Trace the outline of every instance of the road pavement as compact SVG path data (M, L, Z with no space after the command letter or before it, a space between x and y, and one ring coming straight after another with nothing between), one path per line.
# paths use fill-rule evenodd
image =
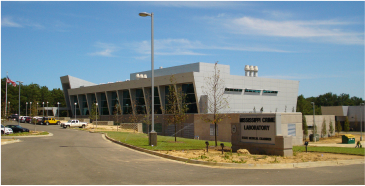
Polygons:
M31 138L20 138L21 142L3 145L1 147L1 184L8 185L35 185L75 184L79 185L86 184L100 185L129 184L137 185L154 184L162 184L217 185L231 185L235 184L244 185L255 185L260 184L269 185L278 184L282 185L311 184L341 184L364 185L364 165L355 165L324 167L315 168L281 169L262 170L215 168L188 164L158 157L129 149L111 142L103 138L101 134L69 129L64 129L57 126L42 126L37 125L36 129L51 132L54 136ZM20 125L33 130L35 125L25 124Z

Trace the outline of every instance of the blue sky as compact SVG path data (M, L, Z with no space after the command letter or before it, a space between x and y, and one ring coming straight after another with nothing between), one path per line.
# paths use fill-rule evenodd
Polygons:
M35 83L50 89L61 88L60 76L69 75L99 84L129 79L129 74L150 69L150 17L139 17L138 12L154 12L155 68L160 66L167 67L198 62L219 63L231 66L231 75L244 75L244 65L253 65L259 67L259 76L264 77L281 79L300 80L299 93L306 97L315 96L329 92L338 94L345 93L364 98L364 2L208 2L6 2L2 1L1 6L1 77L5 77L7 72L13 81L22 81L26 84Z

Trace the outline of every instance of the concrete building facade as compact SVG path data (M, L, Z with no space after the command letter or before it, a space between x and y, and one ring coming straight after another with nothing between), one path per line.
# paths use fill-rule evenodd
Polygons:
M224 95L228 101L229 106L220 111L232 117L224 119L219 125L218 130L218 139L222 141L231 141L231 123L239 122L239 118L241 114L272 114L279 118L279 115L284 115L286 119L294 116L300 118L289 124L292 131L294 126L295 135L293 138L293 144L301 144L302 140L301 113L296 113L296 107L299 84L299 81L264 78L258 76L258 67L250 66L246 65L245 69L242 69L243 75L230 75L230 66L218 64L217 66L220 71L220 76L224 83ZM143 71L130 74L130 79L125 81L108 83L99 85L67 75L60 78L64 93L66 102L71 114L83 118L88 117L94 103L98 103L98 109L100 112L100 120L114 120L115 105L118 104L122 107L122 113L119 117L119 121L124 122L128 122L129 115L134 112L142 117L147 111L151 105L146 104L148 98L151 94L151 71ZM176 87L181 88L183 92L187 94L187 102L189 110L187 111L188 117L184 123L178 126L178 136L192 138L199 136L200 139L209 140L215 139L212 133L212 124L203 122L201 118L211 114L207 109L207 96L204 92L204 87L207 87L206 80L213 75L215 64L198 62L196 63L166 68L154 69L154 86L155 103L154 108L156 113L155 124L155 129L159 134L166 135L174 135L174 126L167 123L165 119L166 96L168 95L168 87L171 85L170 78L173 74L176 80ZM289 136L287 123L283 122L277 123L281 127L279 134L285 136Z
M321 106L321 110L323 115L334 115L335 117L335 122L339 121L342 126L342 129L344 129L344 124L346 117L348 118L350 126L350 131L360 131L361 127L360 126L360 122L362 125L362 131L364 131L365 127L364 122L365 124L365 119L364 106Z

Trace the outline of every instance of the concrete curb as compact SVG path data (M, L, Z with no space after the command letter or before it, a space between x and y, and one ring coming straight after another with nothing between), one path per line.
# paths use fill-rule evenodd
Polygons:
M35 137L45 137L54 136L52 135L54 134L50 133L47 135L36 135L22 136L1 136L1 139L5 139L20 138Z
M115 140L109 137L104 133L102 133L107 139L113 142L124 146L129 148L143 152L161 157L169 159L183 162L188 163L202 165L217 167L225 168L229 168L252 169L276 169L299 168L307 168L314 167L333 166L343 165L360 164L365 164L365 159L347 160L326 161L316 162L289 163L283 164L247 164L225 163L211 162L195 160L172 156L170 155L158 153L159 152L149 150L131 145Z
M1 142L1 145L12 144L10 143L22 142L18 139L11 141Z

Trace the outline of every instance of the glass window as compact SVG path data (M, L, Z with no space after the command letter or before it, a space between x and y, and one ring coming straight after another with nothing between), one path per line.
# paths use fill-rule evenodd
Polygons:
M101 93L101 115L109 115L109 111L107 102L106 98L106 94L105 93Z
M210 134L211 136L215 136L215 124L210 124ZM216 129L217 133L217 137L218 135L218 124Z
M143 91L142 89L136 89L135 94L136 92L136 108L137 114L145 114L146 112L146 106L144 98Z
M123 114L131 114L132 112L131 101L130 97L129 90L123 90L123 105L122 103L123 110Z

